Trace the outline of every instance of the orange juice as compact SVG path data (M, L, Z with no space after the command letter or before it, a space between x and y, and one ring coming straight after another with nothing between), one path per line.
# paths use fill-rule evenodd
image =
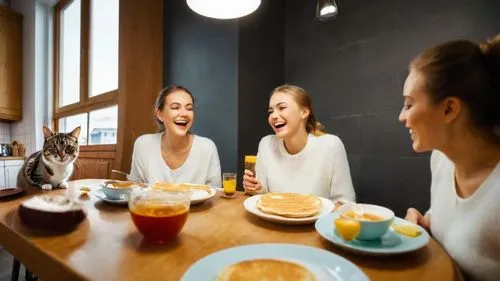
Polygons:
M232 179L224 179L223 182L223 186L224 192L227 196L231 196L235 193L236 189L236 178Z
M244 159L244 165L246 170L250 170L253 174L255 178L255 166L257 158L256 156L252 155L246 155Z
M337 232L345 241L349 241L355 239L359 234L361 230L361 225L359 221L354 220L350 219L338 218L334 221L335 228Z

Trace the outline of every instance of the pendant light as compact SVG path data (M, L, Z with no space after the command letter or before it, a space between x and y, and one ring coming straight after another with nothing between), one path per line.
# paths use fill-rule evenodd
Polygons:
M262 0L186 0L188 7L195 12L203 16L211 18L220 19L233 19L243 17L252 13L260 6Z
M336 0L318 0L317 5L316 14L316 18L322 21L330 20L331 19L335 18L338 14L338 7L335 1Z

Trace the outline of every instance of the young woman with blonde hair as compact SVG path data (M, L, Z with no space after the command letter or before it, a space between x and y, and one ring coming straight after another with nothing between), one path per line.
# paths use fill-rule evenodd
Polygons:
M273 90L270 97L268 122L276 134L264 137L259 144L256 166L256 176L250 170L245 170L243 185L246 192L252 194L263 192L288 192L312 194L336 200L351 201L356 200L345 149L342 142L337 136L326 133L323 127L316 119L312 109L311 99L304 89L293 85L283 85Z

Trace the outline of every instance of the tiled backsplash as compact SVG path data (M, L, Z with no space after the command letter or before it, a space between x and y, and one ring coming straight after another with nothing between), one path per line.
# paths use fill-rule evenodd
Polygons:
M0 123L0 143L10 143L11 141L10 125L9 123L1 122Z

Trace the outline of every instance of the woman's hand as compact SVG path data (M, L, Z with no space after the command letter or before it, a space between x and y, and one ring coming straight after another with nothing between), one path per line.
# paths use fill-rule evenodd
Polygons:
M262 186L260 182L258 181L250 170L245 170L244 172L243 181L243 185L244 189L247 194L254 195L260 193L262 190Z
M421 226L427 230L429 233L430 229L430 214L422 215L417 209L413 208L409 208L405 217L405 220Z

